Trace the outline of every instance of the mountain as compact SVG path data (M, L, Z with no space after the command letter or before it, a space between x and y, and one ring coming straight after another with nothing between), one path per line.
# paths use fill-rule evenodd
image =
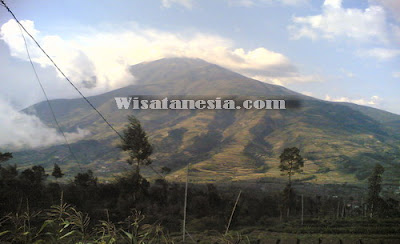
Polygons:
M357 183L366 179L375 163L380 163L386 167L385 179L387 183L398 185L396 177L400 176L400 116L380 110L353 104L328 102L299 94L283 87L264 83L241 75L216 65L198 59L178 58L168 58L132 66L130 70L135 78L132 85L88 98L118 131L122 131L127 121L126 116L132 113L141 121L155 148L154 159L154 168L158 169L163 166L171 167L172 171L167 177L172 180L181 180L187 164L191 162L191 175L194 182L203 182L251 180L267 177L281 177L278 167L279 163L279 155L285 147L297 146L306 160L303 174L295 175L295 179L317 183ZM126 156L115 147L120 143L116 135L82 99L60 99L50 101L65 132L72 131L78 127L90 131L91 135L82 140L72 144L72 148L80 162L81 167L91 169L102 178L110 178L114 174L130 168L125 162ZM242 98L285 98L300 101L300 107L278 110L118 110L114 97L125 97L135 95L168 96L192 96L215 97L236 95ZM50 169L55 162L59 163L63 170L72 174L78 171L77 163L72 160L64 144L40 149L15 152L13 162L23 165L41 164ZM54 126L46 102L41 102L24 110L24 112L37 115L47 125ZM148 170L144 173L151 175L152 171Z

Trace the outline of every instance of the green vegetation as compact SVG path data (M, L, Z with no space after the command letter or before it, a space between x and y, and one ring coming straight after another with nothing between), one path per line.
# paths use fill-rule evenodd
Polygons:
M12 154L7 152L8 153L1 153L0 151L0 163L4 162L12 158L13 157Z
M382 207L383 207L383 202L384 202L380 196L381 191L382 189L381 185L382 181L382 174L384 173L384 169L381 164L376 164L376 165L371 175L368 180L369 183L368 188L368 196L367 200L368 202L369 210L371 217L376 213L378 212L382 212L383 211L378 209Z
M140 175L140 166L150 165L152 162L150 159L153 149L148 140L146 133L142 128L140 122L136 118L132 116L128 116L129 123L124 131L121 140L121 144L118 146L124 151L129 151L129 158L126 162L131 165L136 164L136 174Z
M62 172L60 167L56 164L54 164L54 166L53 170L52 175L56 180L63 177L65 175Z
M298 148L294 147L290 148L285 148L280 157L280 164L279 166L280 170L283 174L288 176L288 183L285 188L283 192L283 209L286 209L287 213L287 217L289 217L290 211L293 204L294 193L292 187L292 176L296 173L302 172L302 167L304 167L304 162L302 157Z
M298 148L294 147L292 148L285 148L281 155L280 156L280 163L279 167L281 172L283 172L283 174L288 176L288 185L291 186L292 182L292 177L297 171L297 173L302 172L301 168L304 167L304 161L302 157Z
M18 173L15 167L1 168L0 182L1 186L0 193L2 207L0 211L0 242L5 243L180 243L181 239L180 231L183 211L184 185L173 183L160 179L150 182L133 172L121 177L110 183L99 183L92 172L78 173L70 184L62 184L48 181L40 169L34 178L28 174ZM193 239L206 243L234 243L239 240L243 243L250 243L259 239L320 238L324 239L341 238L376 238L380 239L393 238L399 239L399 223L400 216L399 201L389 198L382 198L384 207L375 209L376 213L372 218L368 213L368 204L348 196L316 195L311 192L304 195L304 206L305 220L302 226L300 220L302 210L301 197L293 191L293 199L290 217L283 219L279 218L285 195L277 192L264 192L255 188L242 188L242 194L231 224L232 231L226 235L221 234L224 230L238 191L236 187L226 187L209 184L205 185L189 184L187 229Z

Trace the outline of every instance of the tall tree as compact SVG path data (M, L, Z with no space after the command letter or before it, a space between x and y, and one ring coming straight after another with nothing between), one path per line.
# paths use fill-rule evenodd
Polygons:
M130 165L136 164L136 173L139 174L140 172L140 166L144 165L148 165L152 163L150 157L153 151L152 145L148 142L148 138L140 123L138 119L133 116L128 116L128 120L129 122L123 132L122 141L119 147L124 151L128 151L130 157L127 161Z
M369 182L368 189L368 197L367 199L370 212L370 216L372 217L374 213L376 213L380 203L382 202L380 197L380 193L382 189L381 185L382 181L382 175L384 172L384 167L378 163L379 164L376 164L372 173L368 179L368 184Z
M280 163L279 168L283 175L288 175L288 183L284 190L283 195L283 205L287 210L287 218L290 214L290 209L293 201L294 195L292 188L291 181L291 177L296 173L302 172L302 167L304 166L304 162L302 156L300 155L300 151L296 146L291 148L285 148L280 157Z
M304 162L302 156L300 155L300 151L297 147L293 147L291 148L285 148L281 155L280 156L280 165L279 167L281 172L282 170L283 174L284 175L288 175L288 184L291 185L291 177L296 173L302 172L302 167L304 166Z
M74 178L74 183L78 186L84 187L95 186L97 185L97 177L94 176L92 171L90 170L89 170L85 173L78 173Z
M52 174L52 176L56 178L57 181L59 179L57 178L62 178L64 175L61 170L62 169L58 166L59 165L55 163L54 166Z

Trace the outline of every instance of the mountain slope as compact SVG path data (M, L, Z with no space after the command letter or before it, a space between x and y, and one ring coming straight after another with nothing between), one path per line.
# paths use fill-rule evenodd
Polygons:
M387 174L388 183L397 184L393 177L400 176L400 138L393 133L399 125L400 116L383 111L351 104L333 103L307 97L282 87L260 82L198 59L170 58L131 66L131 71L136 79L132 85L100 95L88 98L119 131L123 130L127 115L132 114L139 118L148 132L155 147L154 161L155 169L164 165L174 169L168 177L173 180L180 180L188 163L192 164L191 173L195 181L222 181L255 179L265 177L281 177L278 169L279 155L285 147L298 146L306 160L304 173L295 177L305 180L324 183L343 182L357 182L366 178L370 172L371 166L378 162L389 168ZM125 155L117 150L118 139L113 131L106 127L97 114L81 99L61 100L51 101L64 130L70 131L78 127L90 130L91 135L73 145L82 164L94 170L98 175L107 177L128 167L124 162ZM301 100L301 107L284 110L244 110L184 111L117 110L114 96L155 95L163 96L186 95L199 95L212 97L228 95L239 95L242 99L278 97ZM64 147L60 145L45 149L16 152L14 161L24 164L41 163L49 168L56 160L71 172L76 172L77 168ZM26 109L25 112L34 114L51 127L52 121L46 104L42 102Z

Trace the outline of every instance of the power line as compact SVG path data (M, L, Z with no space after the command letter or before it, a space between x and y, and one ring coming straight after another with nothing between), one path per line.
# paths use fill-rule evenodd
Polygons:
M165 179L165 176L160 173L154 169L151 165L147 165L152 171L156 173L156 174L164 179Z
M36 40L25 28L20 22L19 20L11 10L6 4L4 0L0 0L1 3L7 10L18 24L20 28L22 28L25 32L34 42L37 46L45 55L51 62L54 66L70 84L80 95L97 113L110 128L123 140L124 140L123 136L110 124L107 120L96 108L82 93L73 83L64 73L47 53ZM151 166L149 165L150 169L156 173L158 175L164 178L164 177ZM72 151L70 145L67 143L68 146L70 150L71 153ZM63 134L63 135L65 139L64 132ZM30 59L31 63L32 65L32 61ZM46 96L45 94L46 98L47 100L47 94ZM42 89L44 88L41 85ZM72 155L74 155L73 152ZM74 158L76 158L75 155ZM25 36L24 39L25 41ZM26 46L26 41L25 44ZM36 70L35 73L36 75Z
M32 61L28 47L26 39L22 30L21 26L19 26L20 31L23 38L25 47L29 61L34 72L37 81L44 95L50 110L53 118L66 143L67 146L70 153L77 163L80 170L82 173L82 168L80 163L75 154L74 154L70 144L58 121L56 117L53 109L49 99L40 79L38 75L35 67Z
M4 0L0 0L3 5L12 16L18 24L25 32L34 42L38 47L46 56L52 63L55 67L70 84L90 106L94 109L107 125L122 139L123 139L122 135L110 124L107 120L96 108L82 93L73 83L64 73L58 66L54 61L41 46L32 35L28 32L15 15L5 3Z

